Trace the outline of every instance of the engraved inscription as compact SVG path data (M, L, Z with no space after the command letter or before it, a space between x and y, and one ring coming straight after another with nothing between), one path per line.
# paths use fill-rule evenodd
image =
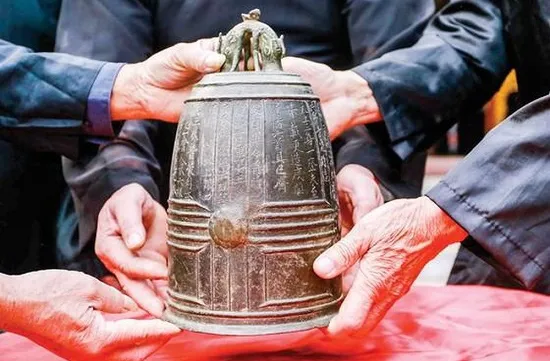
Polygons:
M219 108L218 103L216 103L206 105L208 109L205 113L202 124L201 135L201 151L199 159L199 168L201 172L199 194L199 199L210 206L213 196L213 192L215 180L216 164L215 156L217 127L218 126Z
M264 133L265 111L265 101L257 102L249 102L249 118L248 125L249 129L248 150L249 163L248 176L248 191L249 201L259 204L264 201L264 195L266 191L265 183L265 174L267 171L264 161L264 156L265 152L264 145Z
M232 128L231 151L231 164L232 168L231 175L231 190L232 194L231 198L232 202L238 198L241 198L246 191L247 180L248 152L248 124L249 120L248 103L247 101L233 101Z
M311 191L311 197L314 199L320 197L320 190L321 186L319 180L320 176L318 162L319 155L318 154L317 144L313 127L312 126L312 118L305 102L301 102L300 105L301 112L304 118L304 143L307 155L306 154L305 175Z
M323 117L321 115L321 110L319 105L317 102L309 101L307 105L308 110L317 145L318 153L318 162L320 170L320 184L323 197L332 197L331 185L334 181L329 169L329 161L332 162L332 154L330 142L328 140L328 136L326 126L323 121Z
M301 135L298 120L303 118L303 113L294 108L293 102L290 102L290 107L289 111L290 115L290 143L291 149L292 177L293 190L296 195L302 197L305 193L304 184L305 180L304 173L304 166L302 163Z
M275 115L273 119L273 137L274 141L275 163L275 176L276 180L274 188L282 193L286 193L287 191L288 176L285 167L286 161L284 154L284 147L285 125L281 113L281 103L275 103Z
M231 124L233 108L230 102L221 102L218 118L218 131L216 135L216 161L217 175L215 183L215 195L214 204L223 204L229 200L231 169Z

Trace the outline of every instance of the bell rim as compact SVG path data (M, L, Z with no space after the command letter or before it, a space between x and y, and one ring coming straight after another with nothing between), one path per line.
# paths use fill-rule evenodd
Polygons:
M162 317L163 320L173 324L183 330L199 333L216 335L235 336L255 336L281 334L297 332L326 327L337 313L337 307L332 311L306 320L294 321L286 321L282 320L278 323L268 324L233 324L229 325L212 322L204 322L191 320L177 315L167 308Z

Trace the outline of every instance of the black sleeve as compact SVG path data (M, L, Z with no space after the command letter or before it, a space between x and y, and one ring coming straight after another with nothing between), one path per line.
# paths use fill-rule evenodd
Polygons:
M433 0L404 0L390 5L385 0L373 0L361 1L347 0L343 11L347 20L350 42L355 62L360 63L378 58L384 54L397 49L411 46L418 40L435 10ZM357 127L345 133L334 142L337 171L349 164L359 164L373 172L379 181L386 201L396 198L415 197L421 194L426 155L422 152L404 161L396 156L388 142L381 141L374 136L378 134L375 127Z
M73 158L78 155L79 136L87 135L86 108L89 93L98 74L105 63L62 54L34 53L28 49L0 40L0 137L11 142L36 150L56 152Z
M527 287L536 290L547 290L549 286L548 268L550 264L550 210L550 95L527 105L511 116L488 134L482 142L460 164L429 192L428 196L444 210L472 236L483 251L481 256L490 256L489 260L495 260Z
M498 88L510 69L504 35L504 23L499 5L500 1L486 0L460 0L452 2L438 13L430 23L417 43L412 47L391 52L373 61L367 62L355 68L356 72L367 80L380 107L389 140L389 144L400 158L405 159L416 152L423 150L432 144L456 121L468 116L468 112L477 111L486 103Z
M158 123L151 121L142 120L125 122L114 140L102 145L97 149L92 149L78 161L64 160L63 165L65 178L71 190L79 222L78 241L66 241L62 264L73 264L75 259L79 259L83 270L89 269L85 262L98 262L93 251L98 214L104 204L113 193L123 186L134 182L142 185L154 198L158 199L159 193L157 183L161 176L160 166L155 156L152 139L156 136ZM115 62L136 62L144 60L153 53L154 44L152 2L133 0L71 0L63 2L59 19L56 43L57 51L86 56L91 58ZM86 257L82 256L82 252L89 252Z

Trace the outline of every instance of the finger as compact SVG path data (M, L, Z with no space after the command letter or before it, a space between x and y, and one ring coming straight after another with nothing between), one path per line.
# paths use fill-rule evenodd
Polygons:
M322 278L328 279L336 277L357 262L363 254L369 248L370 240L369 232L364 227L360 227L360 222L342 239L320 255L315 261L313 267L317 275Z
M159 298L165 301L168 299L168 281L166 280L154 280L156 281L152 281L152 283L155 289L155 292Z
M168 269L166 264L138 256L131 252L121 240L114 237L109 237L101 242L101 246L96 248L96 253L109 270L114 273L117 272L122 273L131 278L140 279L166 279L168 276Z
M162 298L157 294L153 284L149 281L141 280L134 280L129 278L125 275L120 273L115 273L120 282L121 286L126 294L136 301L139 306L153 316L158 318L162 317L164 309L164 303Z
M181 332L181 330L176 326L170 323L157 319L147 320L124 319L126 320L110 321L105 321L105 327L110 335L109 340L111 344L124 345L144 346L156 344L161 340L167 340Z
M300 75L305 81L310 82L313 80L323 76L323 74L327 74L332 71L329 67L324 64L318 63L311 61L299 58L291 57L284 57L282 61L283 68L286 72L293 73Z
M202 49L211 51L215 51L217 47L219 39L218 37L213 37L209 38L206 38L197 40L195 43Z
M200 73L206 73L216 71L222 66L225 61L225 56L214 51L210 50L206 50L196 44L191 44L181 43L177 45L175 56L176 66L194 70Z
M331 321L327 329L331 335L353 334L361 330L366 321L368 315L377 295L379 295L384 284L384 274L376 265L376 259L374 259L367 254L361 261L360 268L348 293L342 304L338 313Z
M354 265L349 268L343 273L342 278L342 291L345 296L349 291L355 279L358 272L359 265L360 264L356 263Z
M338 194L340 210L339 214L340 218L340 223L342 228L341 235L343 238L349 231L353 226L352 219L353 209L353 205L348 193L345 189L338 189ZM337 189L339 184L337 178Z
M93 290L90 296L91 300L91 305L97 310L109 313L115 313L134 312L139 310L138 305L129 297L125 295L113 287L94 279Z
M114 202L112 203L111 212L117 224L123 239L129 249L136 250L142 247L145 242L146 232L144 223L144 219L148 219L154 217L155 213L155 202L149 194L141 185L135 184L131 184L121 189L118 194L113 197Z
M353 211L352 215L354 224L356 223L368 213L383 204L383 198L379 189L379 187L373 179L367 176L363 176L363 181L357 182L354 186L353 191L349 193L350 198L353 205Z
M378 301L373 303L370 308L367 312L367 316L360 330L353 335L356 337L363 337L370 333L384 318L388 312L392 307L399 299L402 295L397 296L390 292L386 292L384 297L379 297Z

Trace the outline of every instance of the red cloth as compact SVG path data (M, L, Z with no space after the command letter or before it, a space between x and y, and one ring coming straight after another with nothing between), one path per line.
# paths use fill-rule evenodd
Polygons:
M339 354L338 360L354 361L358 360L397 361L437 360L456 361L460 360L515 361L550 360L550 297L524 292L476 286L449 286L445 287L416 287L398 303L370 336L360 341L350 340L329 341L322 339L309 344L305 339L299 348L291 351L267 352L284 349L289 344L288 339L275 335L259 338L228 337L183 333L169 342L166 346L150 357L149 361L174 360L212 360L213 356L241 352L235 359L242 360L282 361L291 360L333 360ZM30 360L51 361L61 360L28 340L13 334L0 335L0 361ZM229 356L224 356L221 360L229 360Z

